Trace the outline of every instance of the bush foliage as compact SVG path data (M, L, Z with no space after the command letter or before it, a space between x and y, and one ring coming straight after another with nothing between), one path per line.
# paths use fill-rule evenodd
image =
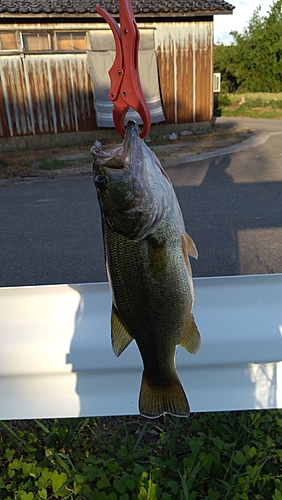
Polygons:
M179 419L167 416L154 421L148 421L140 417L85 418L41 421L1 422L0 429L1 468L0 473L0 499L11 500L57 499L106 500L169 500L176 499L195 500L202 499L211 500L282 499L282 410L265 411L233 412L202 414L196 414L188 419Z

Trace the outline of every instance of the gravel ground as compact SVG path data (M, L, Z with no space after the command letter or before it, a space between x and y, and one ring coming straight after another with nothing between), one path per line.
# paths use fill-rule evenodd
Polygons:
M57 148L41 150L31 150L23 152L13 152L1 153L0 166L0 182L5 184L12 181L16 182L25 178L33 178L37 180L49 179L59 175L68 175L92 172L92 157L90 151L91 144L87 151L87 147L63 148ZM154 138L146 144L153 149L165 167L184 161L187 157L202 154L202 153L234 145L243 141L250 137L251 133L248 128L240 127L224 130L216 126L210 132L184 135L179 135L176 140L171 140L169 135L157 139Z

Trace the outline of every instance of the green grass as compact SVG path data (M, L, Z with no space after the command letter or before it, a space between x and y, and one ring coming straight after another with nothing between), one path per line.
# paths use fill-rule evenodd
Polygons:
M267 93L257 92L259 93L254 93L234 94L229 94L230 98L231 98L231 102L235 102L237 101L244 96L247 102L248 101L255 101L259 100L267 103L268 102L276 101L278 100L282 101L282 93Z
M282 93L270 94L272 93L256 93L234 94L229 94L221 93L218 98L218 108L217 115L234 117L238 116L256 118L282 119Z
M282 500L282 410L268 411L232 412L203 414L196 414L187 419L179 419L167 416L153 421L138 417L86 418L42 421L0 422L0 499L11 500L55 499L112 500L246 500Z
M69 162L65 160L54 158L45 158L41 159L38 165L38 169L43 170L52 170L56 169L61 168L68 164Z

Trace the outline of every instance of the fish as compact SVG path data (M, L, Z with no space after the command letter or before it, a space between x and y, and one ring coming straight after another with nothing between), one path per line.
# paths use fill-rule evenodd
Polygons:
M93 157L93 177L100 207L105 255L105 262L112 298L111 323L111 340L113 350L116 356L120 356L130 343L135 340L143 362L143 370L139 400L139 413L147 418L155 418L167 413L175 416L186 417L190 412L189 404L175 367L176 348L179 344L190 353L195 354L200 347L201 338L192 313L194 299L193 282L189 256L197 258L198 254L195 243L186 231L180 207L171 182L157 157L140 136L140 131L135 121L128 121L123 143L113 146L94 145L91 149Z

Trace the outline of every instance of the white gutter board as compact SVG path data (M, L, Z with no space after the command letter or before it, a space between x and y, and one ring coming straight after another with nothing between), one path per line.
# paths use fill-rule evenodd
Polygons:
M117 360L113 354L110 341L110 319L111 301L108 283L89 284L44 286L9 288L0 288L0 419L18 419L137 414L138 410L138 400L142 369L142 361L134 341ZM191 355L179 346L176 361L179 375L188 397L192 412L272 408L282 408L282 274L210 278L194 278L195 294L194 316L202 337L202 347L196 355Z

